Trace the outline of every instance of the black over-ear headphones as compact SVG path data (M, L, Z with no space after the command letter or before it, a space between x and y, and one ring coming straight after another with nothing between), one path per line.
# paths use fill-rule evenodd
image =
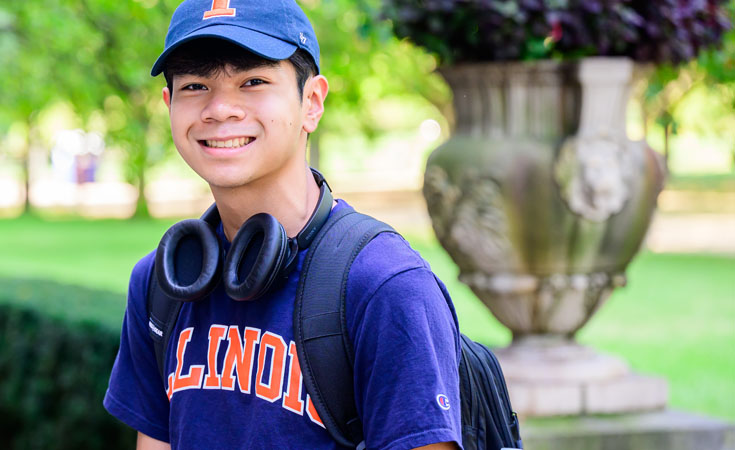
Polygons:
M266 293L270 288L284 280L295 267L299 250L308 247L320 228L326 221L331 210L333 199L329 185L318 171L311 169L320 190L317 206L304 227L296 237L288 238L282 225L272 216L266 213L259 213L248 219L238 231L223 263L223 252L215 232L221 220L216 205L212 205L200 219L189 219L176 223L164 235L159 244L155 260L155 275L162 291L170 297L184 301L195 301L203 298L216 288L222 276L226 293L235 300L254 300Z

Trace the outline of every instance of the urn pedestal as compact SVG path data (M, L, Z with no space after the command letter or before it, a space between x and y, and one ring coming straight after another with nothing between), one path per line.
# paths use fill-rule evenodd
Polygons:
M452 138L433 152L427 164L423 191L437 238L460 268L460 277L514 335L511 346L496 351L505 372L514 406L521 415L534 416L619 412L660 408L666 405L666 385L663 380L635 375L621 359L600 354L575 342L574 335L606 300L615 287L625 285L625 269L641 245L663 183L664 172L656 154L642 142L631 141L625 133L625 114L633 68L632 62L624 58L589 58L576 63L555 62L474 64L446 68L441 71L454 92L456 128Z

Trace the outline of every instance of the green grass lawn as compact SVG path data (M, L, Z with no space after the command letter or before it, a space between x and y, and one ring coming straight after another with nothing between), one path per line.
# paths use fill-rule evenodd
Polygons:
M626 359L636 371L663 376L669 380L672 407L735 420L735 258L721 256L642 253L631 265L628 272L629 286L617 291L579 336L581 342ZM128 277L136 261L154 248L171 221L94 221L72 220L45 221L35 218L24 218L0 221L0 302L9 299L40 298L29 293L40 290L48 300L50 313L62 315L77 315L85 320L96 318L112 326L120 326ZM446 283L453 296L463 332L477 340L492 346L506 345L511 337L469 289L456 280L457 269L443 250L422 232L408 238ZM74 292L68 285L84 286L78 299L66 305L63 298Z
M663 375L670 379L670 402L675 406L735 419L735 258L704 255L660 254L642 253L629 268L629 285L614 295L611 300L579 335L581 341L614 354L622 355L637 371Z
M731 171L730 173L714 174L678 175L673 173L666 181L666 185L667 189L697 191L711 191L730 192L735 191L735 171Z
M127 289L127 281L134 265L140 258L157 247L160 238L173 221L143 220L98 220L92 221L63 219L51 221L43 220L33 217L22 217L18 219L0 220L0 276L49 280L124 293Z

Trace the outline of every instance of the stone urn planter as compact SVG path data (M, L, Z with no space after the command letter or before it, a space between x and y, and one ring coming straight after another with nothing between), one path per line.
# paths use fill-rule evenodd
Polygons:
M665 174L657 156L644 142L631 141L626 134L625 116L634 63L629 59L594 57L575 62L550 61L470 64L446 67L440 70L454 92L456 128L452 137L433 152L427 164L423 191L437 238L460 268L460 277L513 334L513 344L497 351L509 383L514 407L527 416L629 411L662 407L666 402L666 384L661 380L633 375L623 361L575 344L574 335L604 303L615 287L625 285L625 269L638 250L647 230Z

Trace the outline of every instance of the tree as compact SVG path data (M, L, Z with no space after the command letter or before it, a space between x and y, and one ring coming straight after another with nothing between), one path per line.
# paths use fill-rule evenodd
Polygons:
M176 1L139 1L121 2L109 0L50 0L43 2L12 2L2 7L2 15L9 24L3 32L3 45L10 49L0 56L0 78L5 80L2 94L5 104L3 122L26 121L32 131L34 114L55 100L68 101L85 122L95 116L103 116L109 143L123 148L126 153L126 178L137 186L140 192L136 215L147 215L144 193L147 178L146 173L151 164L160 159L169 139L164 127L165 115L156 105L160 102L160 82L149 77L150 66L162 48L162 39Z
M170 18L179 0L49 0L42 2L4 2L0 9L0 94L3 98L3 107L0 111L0 134L11 123L21 121L31 130L35 129L34 119L40 110L56 101L69 102L85 124L102 117L107 143L126 151L126 178L138 187L140 194L136 211L139 216L147 214L144 193L149 168L163 157L171 142L166 111L160 99L161 80L149 77L150 67L160 53ZM318 149L320 133L376 135L384 130L375 120L375 105L377 100L393 96L427 99L442 111L449 107L449 91L438 76L430 74L437 63L433 57L394 37L388 25L378 19L380 2L376 0L303 0L301 3L315 27L321 45L324 74L330 79L329 112L325 117L319 133L311 137L312 150ZM318 157L313 157L312 162L318 165Z
M29 211L29 163L28 159L35 129L34 125L40 105L45 105L54 99L56 93L51 84L42 80L43 76L47 69L38 58L41 42L34 39L26 28L28 21L25 17L36 17L36 12L33 7L22 11L7 9L0 9L0 77L3 81L1 95L3 99L4 108L0 108L0 133L4 134L13 123L18 123L25 133L25 145L12 150L4 149L4 157L17 159L21 164L23 181L25 185L25 211ZM16 3L9 6L17 7Z
M721 47L704 50L699 54L697 59L685 65L675 67L669 64L662 65L650 70L644 95L644 115L662 127L664 134L664 156L668 162L669 152L669 136L676 135L679 124L676 112L677 107L693 92L699 87L704 86L717 92L717 96L726 111L735 111L735 28L732 23L735 18L735 0L729 0L725 6L730 20L730 28L723 36ZM730 122L724 120L717 123L710 123L713 130L721 135L729 137L731 142L735 142L735 137ZM735 144L732 149L733 153L733 165L735 168Z
M735 0L729 0L727 8L731 23L731 28L724 36L722 49L709 51L700 56L698 63L706 75L706 79L710 82L709 86L717 91L722 102L727 106L726 110L735 112ZM724 124L718 127L718 131L730 137L732 157L732 167L735 171L735 131L730 124Z
M327 101L328 114L323 117L318 133L311 136L311 163L318 166L318 155L313 150L319 148L320 137L328 133L345 135L358 134L373 138L385 130L375 118L375 106L381 100L393 97L399 97L428 102L447 115L451 107L449 90L439 76L433 73L437 63L434 57L405 41L398 40L393 34L390 24L380 18L380 0L302 0L302 4L317 33L320 44L323 74L330 80L330 91Z

